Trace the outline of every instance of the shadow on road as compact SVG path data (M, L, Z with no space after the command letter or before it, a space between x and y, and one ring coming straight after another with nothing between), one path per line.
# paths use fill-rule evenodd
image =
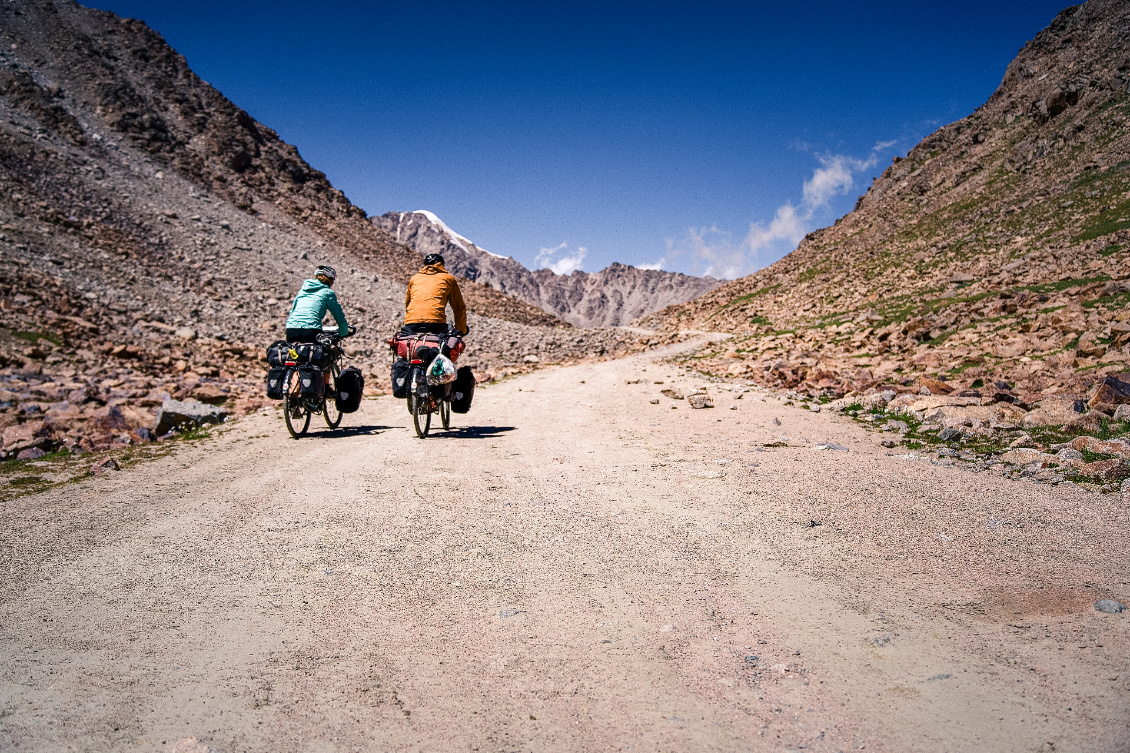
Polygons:
M316 427L312 425L310 431L306 436L312 438L336 438L360 436L375 435L390 429L403 429L408 427L402 426L387 426L379 425L357 426L350 426L340 427L335 430L330 430L324 429L320 430Z
M437 432L433 430L432 436L468 439L479 439L496 437L505 432L513 431L517 427L505 426L484 426L480 427L458 427L445 432L441 430Z

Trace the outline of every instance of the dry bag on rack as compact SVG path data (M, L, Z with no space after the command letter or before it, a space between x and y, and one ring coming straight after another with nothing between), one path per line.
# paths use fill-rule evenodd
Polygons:
M342 413L352 413L359 409L364 386L364 379L360 370L355 367L349 367L342 371L336 381L336 393L335 401L337 409Z
M290 347L289 343L284 340L279 340L268 346L266 353L268 364L273 367L279 367L284 365L288 355Z
M451 410L456 413L467 413L470 409L474 394L475 382L470 366L465 366L458 369L456 379L452 386L452 395Z

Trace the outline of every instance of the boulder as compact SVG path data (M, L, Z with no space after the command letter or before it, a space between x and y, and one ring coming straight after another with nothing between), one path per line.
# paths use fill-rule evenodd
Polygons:
M1080 415L1064 424L1063 431L1067 433L1078 434L1092 434L1097 433L1102 430L1101 420L1107 416L1098 411L1091 411L1085 414Z
M1077 471L1082 475L1094 478L1104 482L1115 481L1130 477L1130 463L1123 457L1082 464Z
M1063 425L1079 417L1079 413L1075 409L1076 399L1072 396L1050 396L1036 403L1032 410L1024 416L1021 423L1024 428L1030 428L1038 426L1058 426Z
M955 386L939 380L924 376L919 378L919 387L927 389L930 395L948 395L955 391Z
M1044 467L1051 462L1058 462L1056 456L1034 449L1018 448L1002 453L999 459L1004 462L1019 465L1030 465L1038 463L1040 467Z
M976 421L982 424L1001 423L1017 423L1023 420L1025 413L1020 409L1008 403L1000 403L989 406L970 405L966 406L941 406L926 412L924 416L926 421L947 427L966 426L973 426Z
M32 460L37 459L46 455L46 451L39 447L32 447L20 451L17 455L16 460Z
M670 399L676 400L680 400L684 399L683 394L679 391L675 389L671 388L662 389L660 394Z
M162 436L175 429L193 428L207 424L221 423L227 418L227 411L219 407L205 404L195 400L181 401L169 399L164 402L158 411L155 423L154 433L158 436Z
M1099 454L1120 455L1130 460L1130 442L1121 439L1101 440L1091 436L1081 436L1075 438L1070 444L1071 448L1078 451L1086 451Z
M1113 420L1118 421L1122 421L1130 423L1130 405L1120 405L1115 411L1113 415Z
M1130 382L1121 377L1130 378L1130 373L1124 373L1117 376L1107 376L1095 387L1093 395L1088 403L1088 407L1109 415L1114 413L1117 408L1122 405L1130 404Z
M46 421L38 420L7 427L4 431L2 436L4 449L10 450L26 448L36 444L35 440L44 438L47 432Z
M218 385L213 383L201 384L193 389L191 395L193 399L211 405L219 405L230 399L231 395Z
M92 422L93 427L97 432L108 433L126 431L130 428L128 420L119 406L113 405L102 408L95 412Z
M959 407L980 405L980 399L973 397L941 396L916 396L917 398L907 406L912 410L922 412L929 411L935 408L947 406ZM900 402L902 398L891 403Z

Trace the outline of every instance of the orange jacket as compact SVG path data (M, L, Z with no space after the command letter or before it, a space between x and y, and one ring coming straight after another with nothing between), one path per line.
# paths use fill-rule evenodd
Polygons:
M457 281L439 264L425 266L417 274L412 276L408 284L405 301L405 324L428 323L446 323L446 306L450 303L454 316L456 327L464 333L468 332L467 321L467 311Z

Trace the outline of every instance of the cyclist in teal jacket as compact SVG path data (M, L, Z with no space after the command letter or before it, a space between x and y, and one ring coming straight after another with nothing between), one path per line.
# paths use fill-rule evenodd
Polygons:
M339 334L344 337L350 331L342 308L332 287L336 277L336 271L330 266L322 265L315 270L314 279L305 280L299 292L296 296L286 323L286 340L291 343L316 342L316 336L322 332L322 321L327 311L331 313L338 326Z

